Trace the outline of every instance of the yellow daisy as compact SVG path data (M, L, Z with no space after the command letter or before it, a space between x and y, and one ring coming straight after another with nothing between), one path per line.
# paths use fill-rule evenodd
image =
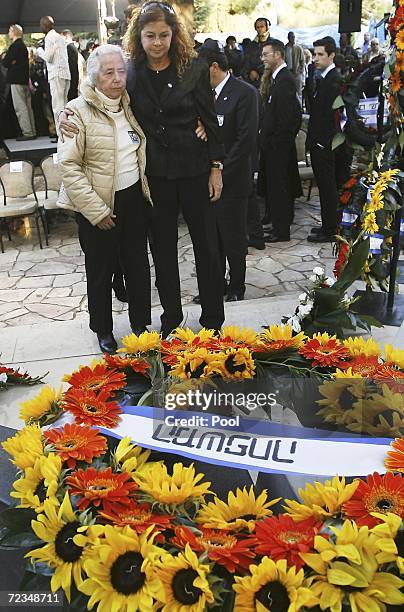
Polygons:
M388 344L384 346L385 361L393 364L403 370L404 370L404 349L394 348L392 345Z
M159 589L154 593L156 600L162 604L161 612L204 612L207 608L207 604L214 604L214 597L207 578L210 572L210 566L201 563L187 543L184 551L175 556L165 554L155 570L155 576L160 582Z
M364 356L368 357L373 356L379 357L381 354L381 350L378 344L371 338L366 340L362 337L350 337L343 341L344 347L348 350L351 357Z
M153 612L155 608L153 601L153 593L156 589L154 575L154 566L158 559L161 551L152 543L157 533L151 533L153 526L143 533L139 535L128 526L117 528L107 524L104 529L104 536L83 563L88 578L79 585L79 590L89 597L87 608L91 610L96 604L98 612Z
M55 569L51 579L51 588L54 593L59 589L63 589L69 602L71 597L71 586L73 581L77 588L82 581L84 559L88 557L90 546L96 542L96 535L104 530L102 526L89 526L81 523L80 517L75 514L72 508L68 493L66 493L61 506L56 506L48 500L44 501L43 514L38 515L37 520L31 521L32 529L37 537L47 543L44 547L29 551L25 556L30 558L37 562L45 563L50 567Z
M237 488L236 493L229 492L227 503L215 497L214 501L202 506L199 511L196 517L196 522L207 528L230 530L234 531L247 530L251 533L254 531L256 522L272 515L272 511L268 508L280 501L280 498L269 501L265 489L257 498L252 485L248 491L245 486L243 489Z
M20 418L28 425L38 422L42 426L54 422L62 412L60 402L62 395L62 388L61 386L57 392L53 387L46 385L48 386L44 386L37 396L21 403Z
M49 498L57 504L56 494L58 490L62 464L61 457L51 452L47 457L43 456L37 458L33 467L28 467L24 472L21 478L17 479L13 484L13 491L10 492L10 496L19 500L18 507L25 508L32 508L38 513L43 511L45 500Z
M379 230L379 227L376 221L376 216L374 212L371 212L365 215L363 222L363 229L369 233L369 234L373 234Z
M118 353L135 354L145 353L158 350L161 348L161 338L160 334L154 331L151 332L145 331L138 336L133 333L122 338L123 347L117 350Z
M2 444L5 451L14 457L11 461L20 469L26 469L34 466L37 458L43 456L44 452L41 430L38 424L34 424L26 427L4 442Z
M293 520L299 521L314 517L319 520L324 520L327 518L338 517L341 511L342 505L352 497L358 486L360 481L355 481L350 484L346 484L344 477L340 478L337 476L330 480L326 480L325 483L315 482L314 485L308 483L305 488L298 491L299 495L303 502L302 504L294 500L285 500L285 512L292 517Z
M312 607L318 604L318 600L305 585L303 569L296 571L296 567L288 568L286 560L274 561L265 555L258 565L249 565L251 574L243 577L236 576L233 588L236 593L235 604L234 608L235 612L264 612L269 610L273 612L297 612L303 607Z

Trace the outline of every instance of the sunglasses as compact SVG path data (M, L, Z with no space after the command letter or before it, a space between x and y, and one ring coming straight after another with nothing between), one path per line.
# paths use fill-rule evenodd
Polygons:
M141 10L140 14L143 14L155 8L160 8L173 15L175 15L175 13L174 9L171 5L161 2L155 1L157 2L150 2L144 5L142 9Z

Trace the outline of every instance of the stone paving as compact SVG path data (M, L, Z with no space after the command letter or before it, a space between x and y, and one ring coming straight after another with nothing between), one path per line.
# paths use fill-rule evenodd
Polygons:
M49 321L63 321L87 318L87 307L84 256L79 246L75 221L64 212L55 212L48 246L40 250L35 230L24 224L12 233L12 242L3 237L6 253L0 255L0 327L40 324ZM319 206L318 197L315 192L310 202L306 202L304 198L297 202L295 218L290 242L268 245L264 252L250 248L247 258L246 299L250 299L289 294L297 295L305 286L314 266L322 264L331 275L334 262L331 245L312 245L305 240L311 228L319 220ZM192 244L185 224L181 223L178 247L183 303L188 304L197 293L196 277ZM158 293L154 286L154 268L150 256L152 275L152 306L159 306ZM113 312L122 312L127 306L113 298Z

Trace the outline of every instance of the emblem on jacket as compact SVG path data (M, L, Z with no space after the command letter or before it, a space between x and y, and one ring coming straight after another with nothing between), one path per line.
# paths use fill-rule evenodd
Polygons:
M217 119L219 127L222 127L224 123L224 115L217 115Z
M128 135L132 143L132 144L136 145L140 143L140 141L139 137L135 131L128 131Z

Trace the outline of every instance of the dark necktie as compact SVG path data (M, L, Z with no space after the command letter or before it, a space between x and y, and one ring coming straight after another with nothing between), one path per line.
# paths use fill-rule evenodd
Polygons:
M216 102L217 98L216 90L214 89L212 89L212 95L214 103Z

